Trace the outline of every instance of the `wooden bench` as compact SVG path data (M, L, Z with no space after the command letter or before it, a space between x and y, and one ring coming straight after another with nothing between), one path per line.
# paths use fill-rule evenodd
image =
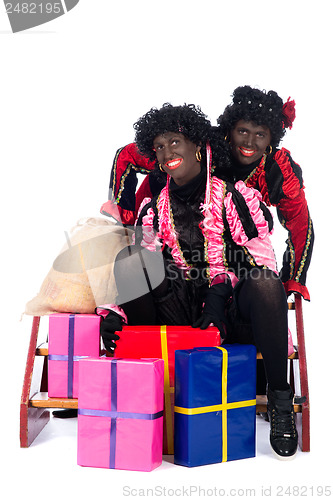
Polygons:
M50 419L49 409L60 408L78 408L77 399L57 398L49 398L47 391L47 374L48 344L44 342L37 346L40 323L40 317L34 317L33 320L23 385L20 409L20 446L28 448ZM294 408L297 415L297 425L299 432L299 440L302 451L310 451L310 411L307 368L304 334L304 328L301 297L297 295L294 302L288 302L288 308L296 312L296 322L297 344L295 352L289 358L289 364L290 384L295 392L295 381L299 379L301 395L306 398L304 403L294 404ZM257 412L267 412L267 400L266 396L257 395ZM262 359L262 354L258 353L257 358Z

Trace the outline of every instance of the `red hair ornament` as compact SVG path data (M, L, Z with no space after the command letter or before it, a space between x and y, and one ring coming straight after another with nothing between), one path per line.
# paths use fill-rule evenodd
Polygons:
M291 129L296 115L295 108L295 102L294 100L290 101L291 97L288 97L288 99L284 104L282 108L282 118L283 116L282 122L283 128L287 128Z

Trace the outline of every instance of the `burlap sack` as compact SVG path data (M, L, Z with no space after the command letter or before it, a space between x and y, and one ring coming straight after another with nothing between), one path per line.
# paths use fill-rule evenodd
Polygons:
M87 218L79 221L67 236L67 242L54 262L52 267L45 279L37 296L27 303L25 313L31 315L39 316L46 315L56 312L93 313L96 306L114 302L117 292L113 276L113 266L116 255L124 247L131 244L133 231L118 225L106 219L98 218Z

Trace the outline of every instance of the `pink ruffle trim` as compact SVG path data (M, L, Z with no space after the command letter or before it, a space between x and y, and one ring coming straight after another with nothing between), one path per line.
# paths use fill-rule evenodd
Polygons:
M262 196L260 192L255 189L246 187L243 181L238 181L235 185L235 187L242 195L245 200L257 229L259 238L264 239L269 233L269 226L260 207L260 203L262 200ZM246 244L249 240L245 232L237 211L236 207L232 199L232 193L229 193L225 198L224 203L226 210L226 216L230 229L232 237L236 244L242 246Z
M108 315L111 310L120 316L121 316L125 323L126 325L127 323L127 316L121 307L120 307L115 304L107 304L96 307L95 312L98 315L103 317L104 318Z
M154 212L152 208L150 207L147 212L147 213L142 219L142 239L141 246L151 251L155 252L157 248L162 247L156 235L155 231L153 227Z
M234 288L238 280L235 274L227 270L224 261L224 244L223 237L224 227L222 215L223 200L225 199L225 183L221 180L215 177L212 178L211 197L211 203L202 207L205 217L201 227L206 234L208 241L207 249L211 283L218 275L228 275Z
M171 224L170 217L169 194L169 190L170 176L168 176L167 184L161 192L157 203L159 216L159 231L158 236L161 240L165 244L171 249L171 254L178 268L185 270L191 269L185 265L180 253L177 243L177 235Z
M278 274L276 258L269 235L267 235L265 239L254 238L247 242L245 246L254 258L257 265L261 266L265 266L277 274Z
M147 212L147 213L142 219L142 237L141 246L142 246L150 251L156 251L157 247L160 248L161 244L157 238L153 226L154 212L151 206ZM138 212L138 217L139 217L140 213L144 206L152 200L146 196L140 205ZM133 243L135 243L135 238L133 234ZM135 227L136 226L138 218L136 219Z
M144 206L147 204L151 201L151 198L147 197L145 197L142 201L139 207L138 212L137 218L135 222L135 227L137 224L137 222L140 214Z
M288 356L289 356L295 352L294 346L293 343L292 334L290 329L288 327Z

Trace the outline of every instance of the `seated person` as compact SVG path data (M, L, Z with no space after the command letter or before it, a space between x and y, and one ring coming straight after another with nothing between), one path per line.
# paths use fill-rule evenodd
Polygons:
M119 337L115 332L121 332L123 321L129 324L151 324L190 325L204 329L213 323L227 342L254 343L262 354L268 383L268 409L271 425L270 441L273 449L282 459L296 454L298 440L293 407L293 393L287 381L288 335L287 312L287 300L283 284L278 276L274 254L269 235L272 228L272 217L259 192L246 186L242 180L232 184L212 174L212 164L225 162L225 140L218 141L210 123L200 109L190 105L176 107L166 104L160 110L153 108L135 124L137 146L141 154L167 174L166 185L156 197L144 200L138 212L134 244L122 250L117 256L114 270L118 293L117 304L109 306L100 330L106 347L112 352ZM240 331L237 327L239 319L250 327Z

